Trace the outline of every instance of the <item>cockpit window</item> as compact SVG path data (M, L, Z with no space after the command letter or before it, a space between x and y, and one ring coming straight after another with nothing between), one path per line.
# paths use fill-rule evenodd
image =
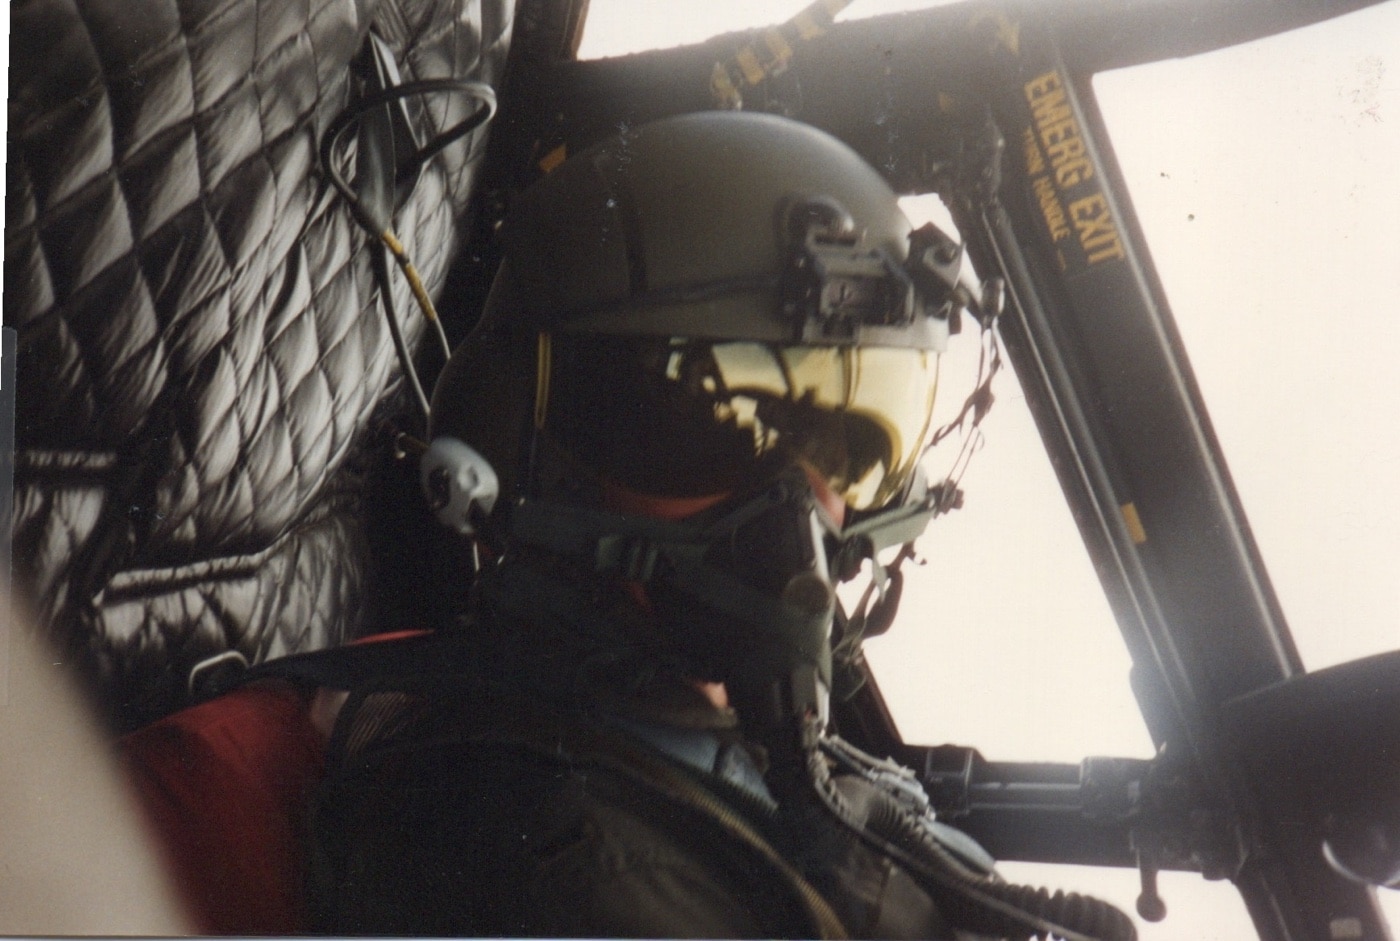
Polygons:
M664 16L657 15L655 5L642 0L590 0L584 34L578 54L579 59L602 58L704 41L716 35L772 25L786 21L810 5L810 0L709 0L705 3L669 4ZM944 5L952 0L844 0L844 6L835 17L837 21L862 18ZM832 0L832 7L843 6L843 0Z
M1201 56L1098 75L1094 86L1118 158L1230 469L1304 663L1311 670L1400 646L1400 596L1394 571L1400 558L1400 492L1394 476L1400 460L1400 268L1395 261L1400 232L1400 75L1400 6L1384 4L1300 30Z
M1400 182L1400 4L1384 4L1298 31L1203 55L1100 74L1092 83L1132 200L1253 532L1306 666L1315 669L1400 646L1400 595L1394 573L1400 558L1400 321ZM906 742L975 744L989 759L1075 762L1087 755L1151 756L1153 748L1128 685L1128 656L1014 375L1006 369L996 382L996 404L970 447L977 449L963 479L966 507L934 521L919 544L919 565L908 565L901 613L891 633L867 642L867 655ZM765 4L748 0L679 5L664 18L644 13L645 3L593 0L580 58L595 58L703 40L713 35L782 22L807 5L801 0ZM1237 891L1190 874L1163 873L1161 885L1172 915L1161 925L1138 924L1143 940L1188 937L1251 937L1254 933ZM951 417L977 378L975 324L942 357L938 419ZM1012 863L1008 878L1072 884L1132 908L1139 877L1130 869L1048 875ZM938 5L928 0L854 0L837 18L848 19ZM935 481L955 466L962 443L954 436L929 456L927 469ZM930 219L953 231L935 196L905 200L914 224ZM1390 922L1400 925L1400 892L1379 892Z

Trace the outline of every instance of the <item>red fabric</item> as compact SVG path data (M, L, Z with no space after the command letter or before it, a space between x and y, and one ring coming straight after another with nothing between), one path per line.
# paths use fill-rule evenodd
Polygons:
M351 645L387 642L426 636L432 632L425 629L404 629L400 630L369 635L350 642Z
M306 931L302 830L308 798L324 773L325 743L310 719L308 696L286 684L258 684L238 689L215 700L182 711L126 736L121 742L139 798L163 846L175 880L201 932L210 934L287 935Z

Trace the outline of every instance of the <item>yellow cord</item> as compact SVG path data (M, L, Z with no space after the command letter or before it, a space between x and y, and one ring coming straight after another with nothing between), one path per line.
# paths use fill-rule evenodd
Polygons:
M391 229L385 229L380 236L382 242L392 254L408 281L412 292L424 316L431 322L437 321L437 313L416 269L409 258L405 249Z

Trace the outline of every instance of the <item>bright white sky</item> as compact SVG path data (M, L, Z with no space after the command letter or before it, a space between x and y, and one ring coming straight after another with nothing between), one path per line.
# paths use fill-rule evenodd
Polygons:
M1095 82L1112 140L1250 521L1307 666L1313 669L1400 646L1400 335L1400 3L1392 2L1302 31L1215 53L1102 75ZM911 576L899 623L867 650L907 741L972 743L993 759L1075 761L1088 754L1151 755L1151 746L1126 683L1129 661L1013 377L1004 374L982 447L964 480L968 506L934 524L920 545L929 563ZM719 33L783 21L805 5L803 0L721 0L676 4L593 0L581 56L596 57L697 41ZM1138 925L1143 941L1212 941L1254 936L1238 897L1227 883L1206 883L1191 874L1164 874L1162 889L1172 914L1161 925ZM1005 866L1007 877L1098 892L1130 910L1138 888L1135 872ZM945 357L944 414L956 412L974 374L976 351L970 341ZM854 0L843 20L932 5L918 0ZM1400 925L1400 892L1380 893L1393 923ZM910 215L942 216L934 199L909 204ZM930 468L938 474L954 460L951 444Z

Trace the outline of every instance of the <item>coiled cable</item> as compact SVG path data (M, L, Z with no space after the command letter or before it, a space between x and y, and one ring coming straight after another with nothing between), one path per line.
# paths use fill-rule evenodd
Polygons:
M965 930L1017 940L1054 937L1069 941L1137 941L1136 928L1129 917L1111 904L1086 896L1006 883L994 875L976 871L943 846L914 813L878 784L865 780L855 804L833 777L826 757L833 750L816 747L808 751L808 772L817 796L829 811L859 836L900 863L944 905L951 920ZM852 748L843 744L835 758L848 758Z
M440 318L416 268L385 213L378 212L358 196L337 166L337 146L347 131L374 110L405 98L437 93L459 93L473 98L481 105L463 120L445 130L414 152L395 173L395 182L421 166L449 145L489 122L495 116L497 104L494 90L486 83L456 79L430 79L399 84L365 96L348 107L335 118L322 137L319 150L320 167L325 177L349 208L356 223L370 235L395 262L408 282L413 296L423 316L431 324L445 359L450 358L451 346ZM426 422L429 416L429 404L394 311L384 254L376 254L375 267L376 281L381 284L389 330L402 368Z

